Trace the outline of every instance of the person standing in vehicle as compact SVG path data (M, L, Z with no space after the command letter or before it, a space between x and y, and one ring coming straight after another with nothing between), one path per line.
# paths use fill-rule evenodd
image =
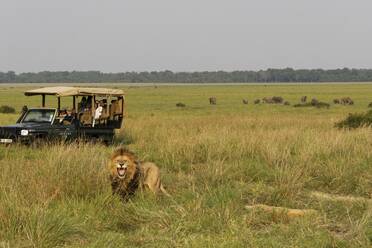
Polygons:
M87 101L85 96L83 97L82 98L82 99L80 103L78 104L78 108L79 112L83 112L85 110L86 106L86 101Z
M92 124L93 128L95 125L95 121L99 119L102 114L103 108L103 103L100 101L98 104L98 106L96 110L95 109L95 114L93 122L93 126Z

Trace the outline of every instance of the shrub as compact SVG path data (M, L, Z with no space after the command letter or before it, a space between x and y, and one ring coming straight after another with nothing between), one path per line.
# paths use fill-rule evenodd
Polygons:
M271 97L264 97L262 100L263 103L274 104L279 104L283 103L284 99L282 97L278 96L275 96Z
M365 113L350 113L348 117L346 119L339 122L335 124L336 127L341 128L350 128L367 127L372 126L372 110L369 111Z
M329 108L330 106L330 104L324 102L320 102L316 100L317 101L313 101L314 99L309 103L301 103L293 105L295 107L308 107L325 108Z
M243 104L248 104L248 100L246 99L244 99L242 100Z
M298 107L310 107L314 106L310 103L299 103L294 105L292 106L297 108Z
M185 107L187 106L183 103L178 103L177 102L176 107Z
M314 106L318 108L329 108L330 106L330 104L323 102L319 102L316 104L312 106Z
M275 103L274 102L271 97L264 97L262 100L263 103L271 104Z
M274 103L283 103L284 99L282 97L278 96L273 96L272 99Z
M372 108L372 103L371 101L368 105L368 108Z
M284 104L284 105L289 106L290 104L290 102L289 101L285 101Z
M255 101L254 99L254 104L260 104L261 100L260 102L260 99L256 99Z
M13 107L6 105L2 105L0 108L0 113L15 113L15 109Z
M315 98L313 98L310 103L311 103L311 105L315 106L320 102Z

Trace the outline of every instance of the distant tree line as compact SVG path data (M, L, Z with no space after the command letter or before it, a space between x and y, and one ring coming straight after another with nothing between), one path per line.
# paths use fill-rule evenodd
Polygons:
M189 72L173 72L168 70L164 71L140 72L106 73L98 71L46 71L34 73L29 72L16 74L14 71L0 72L0 83L50 83L89 82L93 83L108 82L155 83L165 82L172 83L208 83L217 82L221 83L244 82L363 82L372 81L372 69L347 69L349 68L331 70L315 69L310 70L306 69L295 70L291 68L283 69L271 69L256 71L231 71L233 72L219 71Z

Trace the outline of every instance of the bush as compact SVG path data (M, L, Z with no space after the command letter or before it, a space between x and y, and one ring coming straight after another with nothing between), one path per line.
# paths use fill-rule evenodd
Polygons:
M313 100L309 103L305 103L292 105L295 107L308 107L325 108L329 108L330 106L330 104L324 102L314 101Z
M176 107L185 107L187 106L183 103L178 103L177 102Z
M285 101L284 100L281 96L274 96L272 97L264 97L262 100L263 103L272 104L281 104Z
M284 99L282 97L278 96L273 96L272 99L274 103L283 103Z
M311 105L315 106L320 102L315 98L313 98L310 103L311 103Z
M13 107L6 105L2 105L0 108L0 113L15 113L15 109Z
M312 105L318 108L329 108L330 106L330 104L323 102L319 102L315 105Z
M371 110L366 113L350 113L348 117L346 119L335 124L336 127L341 128L349 128L368 127L372 126L372 110Z
M310 107L314 106L310 103L300 103L293 105L293 107Z

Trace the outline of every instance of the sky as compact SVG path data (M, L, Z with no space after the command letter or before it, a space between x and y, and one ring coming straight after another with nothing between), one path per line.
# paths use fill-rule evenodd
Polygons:
M368 0L203 0L62 0L0 0L0 71L32 72L43 71L99 70L105 72L143 71L168 70L176 71L257 70L271 68L319 68L328 69L348 67L353 68L372 68L372 1Z

